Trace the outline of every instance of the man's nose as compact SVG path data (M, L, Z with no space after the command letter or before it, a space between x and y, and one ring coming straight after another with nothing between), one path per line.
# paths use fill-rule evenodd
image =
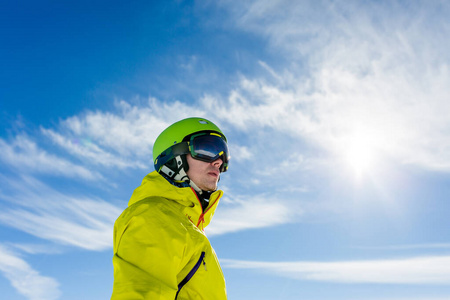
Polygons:
M220 168L223 163L222 157L221 159L219 156L219 158L212 162L212 165L218 168Z

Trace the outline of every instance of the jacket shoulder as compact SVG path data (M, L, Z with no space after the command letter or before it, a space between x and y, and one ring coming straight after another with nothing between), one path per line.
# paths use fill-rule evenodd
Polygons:
M176 217L179 217L182 209L177 205L171 201L165 198L157 196L152 196L141 200L131 205L125 209L116 221L118 223L126 221L132 218L141 218L148 219L149 222L157 222L161 219L168 219Z

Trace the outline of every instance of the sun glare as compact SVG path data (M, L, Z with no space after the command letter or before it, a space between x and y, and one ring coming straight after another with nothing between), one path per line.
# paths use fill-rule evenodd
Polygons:
M369 147L368 148L366 144L355 142L351 146L350 144L346 154L346 159L350 166L354 171L356 176L360 177L364 172L370 168L371 162L371 155Z
M364 174L370 171L373 166L374 156L375 156L374 149L374 143L373 136L371 137L366 134L362 133L356 133L349 138L345 144L344 150L344 157L347 163L353 171L356 177L359 178Z

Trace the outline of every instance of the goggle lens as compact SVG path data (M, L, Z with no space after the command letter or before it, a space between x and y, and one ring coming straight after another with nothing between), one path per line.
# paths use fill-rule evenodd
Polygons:
M192 136L190 142L190 147L189 145L191 155L193 158L207 162L211 162L220 158L224 161L221 167L221 172L225 172L228 166L228 161L230 157L228 148L227 144L223 138L217 135L211 134L205 134L207 135Z

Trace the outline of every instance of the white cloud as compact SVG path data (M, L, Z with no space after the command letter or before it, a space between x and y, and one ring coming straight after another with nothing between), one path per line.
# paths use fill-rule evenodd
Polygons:
M68 137L51 130L42 129L42 133L48 137L59 146L63 148L69 153L75 156L88 159L90 163L97 165L103 165L108 167L125 168L145 168L146 166L142 162L129 160L123 158L119 155L116 155L108 151L103 149L88 139L81 140Z
M308 167L309 162L306 162L303 155L299 153L293 153L285 158L280 159L277 164L273 165L266 165L261 167L261 170L257 170L256 173L264 176L273 177L273 174L277 174L288 173L294 172L302 168L304 169Z
M411 244L401 245L381 246L383 245L377 246L373 246L361 247L359 246L354 248L371 249L383 249L392 250L396 250L423 249L450 249L450 243L434 243L432 244Z
M367 283L400 284L437 284L450 285L450 256L432 256L430 257L419 257L402 259L382 260L352 261L330 262L266 262L244 261L225 259L221 260L222 266L226 268L251 269L267 272L281 276L299 280L323 281L341 283Z
M42 149L33 141L27 137L18 135L15 139L9 143L2 139L0 139L0 151L2 154L0 157L3 163L11 165L19 169L24 172L36 172L57 175L61 175L74 178L95 179L101 178L100 174L96 172L93 172L86 168L78 165L54 155L50 154L46 151Z
M256 128L262 129L266 127L274 128L283 132L290 129L297 123L293 121L307 118L302 112L296 109L301 103L301 99L295 97L295 92L288 90L283 90L277 86L273 86L262 80L250 80L246 78L242 78L240 87L232 91L227 99L218 99L208 95L201 99L201 105L209 110L212 114L239 129L246 132L250 132ZM232 113L220 115L215 112L228 111ZM295 127L295 133L304 130L304 128Z
M270 127L316 144L343 158L347 156L348 144L379 157L388 156L400 162L413 164L436 170L450 171L450 118L450 103L447 98L450 93L450 55L448 51L450 28L446 12L450 11L449 3L416 1L407 7L401 2L373 2L360 6L357 2L313 1L247 1L239 6L229 1L221 1L223 5L233 12L234 23L240 28L268 38L270 47L286 55L291 63L285 66L286 71L273 71L268 63L260 63L270 76L266 78L242 78L241 85L231 92L227 99L217 99L207 95L202 102L220 110L228 109L234 113L220 117L241 130L253 131L257 128Z
M61 294L58 287L59 285L55 279L43 276L35 270L25 261L0 244L0 272L10 281L12 286L17 290L16 291L30 300L51 300L58 299Z
M229 150L232 155L231 159L238 162L240 161L244 161L252 158L252 154L250 149L248 147L239 145L234 143L230 143L229 146Z
M184 118L194 116L205 116L205 112L200 109L180 102L164 103L152 98L148 102L133 105L125 101L116 102L116 112L100 111L88 111L82 115L70 117L60 122L59 126L54 129L42 129L43 133L50 138L58 145L76 157L88 159L90 163L111 167L126 168L131 167L136 168L149 168L152 164L152 146L158 135L170 124Z
M446 300L449 298L447 297L429 297L431 296L423 297L419 297L421 296L415 297L409 297L403 298L405 297L399 297L394 296L386 298L384 296L383 298L377 297L373 298L373 297L363 299L366 300Z
M211 236L251 229L261 228L274 226L288 222L294 217L302 214L302 210L294 211L293 207L289 208L279 201L272 199L265 199L264 194L241 200L225 198L219 205L220 206L216 211L212 222L205 230L207 234Z
M8 207L3 208L0 212L0 222L6 225L28 233L37 237L65 245L70 245L90 250L103 250L112 247L112 232L115 219L120 215L121 210L113 205L101 200L72 196L60 193L32 178L22 177L20 181L15 181L2 176L2 182L14 191L8 195L4 191L0 191L0 198L11 203Z
M54 245L41 244L19 243L4 243L4 244L12 249L16 249L24 253L33 254L60 254L64 251L62 251L62 247L58 247Z

